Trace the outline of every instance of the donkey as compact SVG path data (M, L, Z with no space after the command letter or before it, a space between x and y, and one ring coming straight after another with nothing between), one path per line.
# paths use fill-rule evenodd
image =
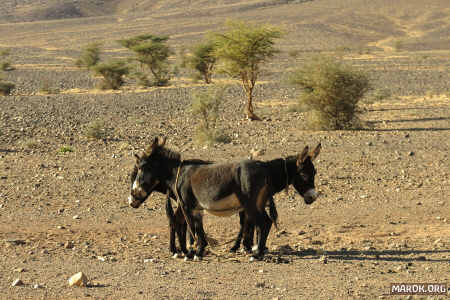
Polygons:
M290 157L285 160L281 159L272 165L279 165L280 171L266 166L264 162L246 160L241 162L220 164L207 164L196 161L182 161L179 154L160 145L156 137L153 143L139 160L138 169L128 200L129 205L135 208L139 207L158 186L171 191L175 194L179 193L188 226L193 223L193 230L198 238L196 257L202 257L206 243L205 235L202 222L202 212L206 211L217 216L227 216L244 210L246 222L256 225L258 237L258 251L252 255L256 258L263 258L265 246L272 222L265 210L268 202L283 178L285 183L292 183L307 204L313 203L317 197L314 186L315 169L311 161L318 155L320 148L320 143L316 148L311 156L308 152L309 148L307 146L298 157ZM274 182L270 181L275 178Z

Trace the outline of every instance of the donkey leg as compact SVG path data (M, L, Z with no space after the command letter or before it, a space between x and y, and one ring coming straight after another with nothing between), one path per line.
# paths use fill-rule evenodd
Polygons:
M177 216L177 234L180 247L180 250L186 255L188 252L186 245L186 233L187 229L186 222L182 213L181 209L176 210Z
M253 242L254 238L255 226L254 222L251 222L247 217L246 222L244 229L244 235L243 242L244 248L247 253L252 253Z
M196 215L194 219L195 228L195 232L197 239L197 249L196 253L194 257L194 260L202 258L204 253L204 250L207 244L206 237L203 226L202 216L200 213L197 217Z
M177 227L177 220L176 216L173 211L173 209L171 205L171 201L169 197L167 197L166 204L166 215L169 221L169 250L173 256L177 254L177 250L175 242L175 232L178 228Z
M266 244L267 238L269 234L272 223L272 221L264 210L258 217L258 229L259 233L258 248L256 252L253 256L254 257L259 259L263 258L266 247Z
M245 220L246 220L244 211L240 211L242 212L239 212L240 223L240 227L239 232L236 238L235 242L233 246L230 250L230 252L236 252L240 247L241 242L245 228L244 229L245 224Z

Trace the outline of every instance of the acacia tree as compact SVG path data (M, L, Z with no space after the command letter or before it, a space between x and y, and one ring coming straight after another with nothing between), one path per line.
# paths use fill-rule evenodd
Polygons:
M76 60L75 65L80 68L85 68L88 70L90 70L96 65L100 62L101 46L103 44L99 43L95 42L95 43L88 44L82 51L80 57Z
M263 63L267 61L280 51L274 48L274 40L282 36L281 30L271 25L260 25L238 21L229 21L225 24L227 29L224 33L213 33L211 37L214 41L215 45L214 55L221 61L220 67L220 71L227 74L232 77L240 79L247 98L246 111L247 118L251 120L260 120L260 118L254 114L253 99L253 92L259 76L262 72L261 68Z
M213 73L216 63L217 59L214 55L215 43L211 40L206 40L199 43L194 46L191 53L186 57L184 63L190 68L196 71L198 75L198 78L202 77L204 81L207 85L212 82L212 77Z
M117 41L123 46L133 51L136 55L134 59L142 65L144 65L148 67L154 78L154 85L159 86L163 86L167 84L170 79L170 73L168 59L172 52L170 48L166 43L169 38L165 36L156 36L148 34L149 35L141 35L128 39ZM144 75L140 74L139 76L141 82L149 82Z

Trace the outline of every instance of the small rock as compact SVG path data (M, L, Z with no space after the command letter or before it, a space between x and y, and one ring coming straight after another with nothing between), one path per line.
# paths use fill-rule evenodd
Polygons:
M65 248L68 249L72 249L74 246L73 242L69 241L67 241L64 245Z
M82 272L80 272L73 275L73 276L69 278L68 283L69 281L69 286L86 286L88 281L86 275Z
M12 282L11 286L15 287L16 286L23 286L24 284L21 279L18 278L16 279Z
M74 214L73 219L80 219L80 216L79 215L75 215Z
M48 254L49 253L47 249L43 249L41 252L41 254Z
M107 261L106 260L106 257L101 256L97 256L97 259L103 262Z
M265 282L259 282L254 285L258 288L264 288L265 286Z
M144 259L144 263L156 263L157 262L156 259L150 258L152 259Z
M33 287L34 289L38 289L43 288L43 286L39 284L34 284Z
M57 228L62 230L66 228L65 227L61 225L60 225L58 226L57 227Z
M324 255L322 255L320 259L320 260L323 264L327 264L328 260L326 256Z
M413 156L416 154L412 151L410 151L409 153L408 151L408 156Z
M302 235L306 234L306 232L302 230L301 229L298 233L298 235Z
M257 272L262 273L264 273L264 271L265 270L261 269Z
M23 268L18 268L14 269L14 273L15 272L21 273L25 271L25 269Z

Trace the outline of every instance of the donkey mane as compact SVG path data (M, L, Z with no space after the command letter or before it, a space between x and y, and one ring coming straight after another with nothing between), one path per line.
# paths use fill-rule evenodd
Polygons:
M177 152L161 146L155 148L154 151L153 151L150 156L156 155L160 156L169 160L175 160L180 161L181 159L181 154Z

